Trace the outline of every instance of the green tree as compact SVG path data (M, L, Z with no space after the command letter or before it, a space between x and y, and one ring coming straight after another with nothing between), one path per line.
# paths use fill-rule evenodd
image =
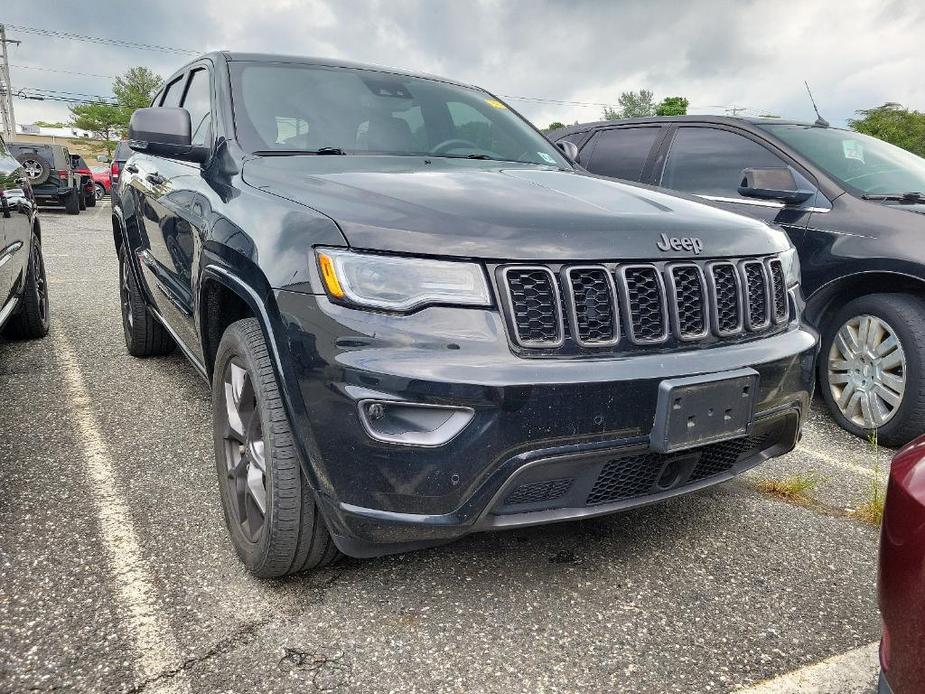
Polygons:
M604 120L614 120L622 118L631 118L653 116L656 112L653 91L642 89L637 92L631 91L621 93L618 100L619 108L617 109L605 106L603 112Z
M689 102L687 98L679 96L665 97L655 109L656 115L661 116L671 116L686 115Z
M876 137L921 156L925 157L925 114L914 110L910 110L897 103L890 102L878 107L856 111L860 118L848 120L849 127L856 131Z
M564 124L558 121L553 121L555 122L550 123L548 127L545 130L545 132L548 132L566 127Z
M32 124L40 127L55 128L62 128L67 127L67 124L62 122L51 122L39 120L35 120Z
M112 89L119 106L132 112L136 109L148 107L155 93L162 84L162 78L146 67L136 66L131 68L123 75L116 77Z
M92 132L98 138L103 141L109 154L113 151L114 144L113 140L123 135L125 126L125 110L117 105L102 101L85 104L77 104L70 107L71 115L71 123L74 127Z

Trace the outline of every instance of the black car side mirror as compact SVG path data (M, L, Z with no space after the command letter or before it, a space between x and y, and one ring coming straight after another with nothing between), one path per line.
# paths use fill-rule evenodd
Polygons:
M565 155L571 162L578 163L579 151L577 146L573 142L566 140L561 140L556 143L556 145Z
M812 189L801 188L791 167L785 167L747 168L742 171L742 179L738 189L739 194L746 197L769 200L775 200L790 204L802 203L815 195L816 191Z
M202 163L208 159L210 153L209 148L191 144L191 120L189 112L184 108L159 107L138 109L132 114L128 131L129 146L135 151L187 161Z

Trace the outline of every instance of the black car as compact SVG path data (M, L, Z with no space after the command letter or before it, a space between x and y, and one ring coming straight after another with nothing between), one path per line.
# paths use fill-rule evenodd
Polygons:
M6 145L11 155L19 161L30 183L33 197L40 201L63 205L68 214L78 215L83 206L82 189L80 176L74 171L71 156L67 148L59 144L48 144L25 142L11 142Z
M7 337L26 339L40 338L47 334L49 327L48 294L41 245L41 229L27 175L22 164L15 158L9 146L0 137L0 328Z
M864 437L876 430L880 443L898 447L925 431L925 196L925 159L863 134L832 127L780 120L690 116L601 122L569 127L549 134L553 141L574 143L581 166L595 174L654 185L693 195L714 205L781 225L789 234L800 255L807 320L822 333L822 349L818 367L820 390L836 421L847 430Z
M793 448L812 392L816 334L802 324L797 257L785 234L741 215L581 174L543 136L496 97L480 89L446 80L333 61L213 52L172 75L151 108L134 112L128 139L137 151L124 168L113 210L114 242L121 261L123 323L128 351L137 356L164 354L177 345L212 386L215 459L226 521L235 548L250 570L266 577L321 566L342 552L359 558L442 543L472 532L596 516L708 486Z

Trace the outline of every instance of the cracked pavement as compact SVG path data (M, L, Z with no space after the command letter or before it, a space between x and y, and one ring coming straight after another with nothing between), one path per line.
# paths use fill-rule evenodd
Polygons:
M874 588L878 531L849 515L867 496L873 479L884 479L889 455L837 429L817 404L799 450L720 487L607 518L472 536L440 548L371 560L346 560L313 574L272 581L254 579L244 571L226 537L212 465L209 389L180 355L142 361L128 357L123 345L108 204L74 217L43 208L42 221L55 339L0 344L0 692L43 691L190 692L515 692L520 691L727 692L870 643L880 637ZM86 388L87 402L113 465L114 493L124 503L151 589L145 604L165 626L173 641L166 667L145 675L114 562L102 533L74 404L68 398L58 344L68 344ZM817 508L785 503L754 491L755 480L797 473L818 475ZM843 692L872 691L872 679L846 683Z

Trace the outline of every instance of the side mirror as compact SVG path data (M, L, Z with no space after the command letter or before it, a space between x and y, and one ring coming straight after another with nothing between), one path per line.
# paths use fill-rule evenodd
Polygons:
M787 204L798 204L804 202L814 196L816 191L812 189L801 188L791 168L787 167L774 167L760 168L747 168L742 171L742 179L738 189L739 194L745 197L760 199L781 201Z
M98 154L100 155L96 155L96 160L99 162L103 163L107 163L109 162L109 158L107 155L103 154Z
M577 146L573 142L566 140L561 140L555 143L556 145L571 162L578 163L579 151Z
M169 158L201 163L205 162L209 155L209 148L191 144L191 121L189 112L182 108L159 107L137 109L132 115L128 130L129 145L132 150Z

